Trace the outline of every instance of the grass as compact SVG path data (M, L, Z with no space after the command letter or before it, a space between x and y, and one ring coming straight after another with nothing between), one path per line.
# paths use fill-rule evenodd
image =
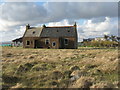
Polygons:
M3 47L2 52L2 66L3 70L2 77L3 75L3 80L2 84L4 88L52 88L75 87L75 86L81 88L86 82L83 83L79 85L80 84L76 82L82 82L79 80L84 80L84 78L87 79L87 77L93 78L94 79L91 83L89 87L91 87L95 84L96 85L104 85L103 81L104 82L109 83L113 85L113 88L118 86L117 85L117 84L113 82L118 82L117 65L118 61L117 56L118 58L118 50L116 49L95 49L89 48L69 49L29 49L10 47ZM71 75L74 71L75 75L77 75L77 71L79 73L83 72L87 74L84 75L80 74L80 77L73 81L71 81L73 77Z

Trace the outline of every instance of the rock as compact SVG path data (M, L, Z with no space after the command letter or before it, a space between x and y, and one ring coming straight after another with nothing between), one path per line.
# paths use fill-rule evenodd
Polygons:
M81 69L77 66L74 66L70 67L71 72L72 71L76 70L80 70Z

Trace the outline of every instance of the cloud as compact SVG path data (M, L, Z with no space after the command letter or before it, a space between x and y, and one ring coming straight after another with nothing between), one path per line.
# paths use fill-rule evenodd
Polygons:
M118 2L120 0L4 0L2 1L11 2L47 2L45 1L50 2Z
M84 37L85 38L89 38L92 37L90 38L99 37L103 37L103 35L116 35L117 37L118 33L118 30L117 19L115 20L112 18L108 17L104 17L104 18L101 19L103 20L98 20L101 18L96 18L85 20L84 20L83 24L81 24L77 23L77 27L78 37L79 41L82 41ZM63 25L67 26L70 26L74 24L75 23L70 24L69 20L65 19L59 22L51 22L46 25L49 26L65 26Z
M48 14L47 13L43 6L41 5L37 5L34 3L26 3L28 2L24 3L26 2L21 3L20 1L20 3L16 3L12 2L13 3L5 3L2 7L2 13L1 18L5 20L14 21L34 21L38 19L39 16L39 19L46 18L44 17Z
M66 19L65 19L60 22L52 22L48 23L47 27L48 26L68 26L72 25L68 23L70 22Z
M90 38L99 37L103 37L104 34L115 35L117 36L118 34L118 28L117 21L113 21L111 18L107 17L105 17L105 20L100 22L92 22L95 21L91 19L89 20L84 21L84 23L82 25L78 26L78 32L79 40L82 40L84 38L88 38L92 37Z
M105 29L109 27L109 23L111 22L107 22L106 18L103 17L108 17L113 18L117 17L118 10L116 9L118 8L117 3L113 2L108 2L106 3L102 2L96 3L98 2L85 2L87 3L79 2L45 2L41 4L39 1L39 3L33 2L12 2L10 3L4 3L0 4L0 8L2 11L2 13L0 19L0 29L1 35L3 31L3 35L2 35L4 39L2 40L11 40L16 37L21 36L24 31L22 27L29 23L30 25L35 26L40 26L38 25L49 23L47 24L52 26L59 25L72 25L74 22L75 21L82 19L86 20L86 22L84 22L82 29L78 28L82 31L79 33L87 32L84 30L89 30L91 34L95 34L94 33ZM103 26L106 28L101 27L100 29L99 25ZM112 30L109 32L114 33ZM104 23L105 21L106 23L106 24ZM79 36L82 37L84 37L83 36ZM87 26L84 25L86 24ZM93 28L94 26L95 28ZM94 29L94 31L92 30ZM83 35L85 36L87 35ZM113 27L112 28L113 30ZM89 36L89 33L88 34Z
M60 21L66 18L67 19L72 19L89 18L107 16L112 17L116 17L117 15L117 7L118 9L117 3L110 2L108 3L96 2L90 3L92 2L87 3L89 2L83 3L82 1L81 3L75 2L52 2L44 3L43 5L34 3L23 2L17 3L11 2L13 3L4 3L2 6L2 13L1 18L5 20L14 21L26 21L30 22L31 21L35 22L35 20L38 24L38 20L40 23L44 23L52 21Z
M69 2L53 2L55 3L47 2L49 3L45 3L45 5L44 5L49 13L48 12L49 16L49 20L56 21L61 20L66 18L67 19L79 19L83 18L85 19L89 19L95 17L93 18L102 17L107 17L105 16L113 17L117 17L117 12L118 14L117 7L118 9L117 3L110 2L108 3L98 2L100 3L94 2L90 3L92 2L87 3L89 2L85 3L81 2L82 3L74 2L70 3L72 2L67 3Z

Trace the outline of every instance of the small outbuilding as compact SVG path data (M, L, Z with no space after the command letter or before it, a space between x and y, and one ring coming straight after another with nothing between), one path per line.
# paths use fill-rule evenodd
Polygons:
M18 47L22 47L23 45L22 37L12 40L12 46Z

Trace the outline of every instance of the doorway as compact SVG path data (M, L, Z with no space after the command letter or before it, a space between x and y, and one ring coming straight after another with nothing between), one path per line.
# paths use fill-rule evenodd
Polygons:
M40 44L38 40L35 40L34 43L34 48L40 48Z

